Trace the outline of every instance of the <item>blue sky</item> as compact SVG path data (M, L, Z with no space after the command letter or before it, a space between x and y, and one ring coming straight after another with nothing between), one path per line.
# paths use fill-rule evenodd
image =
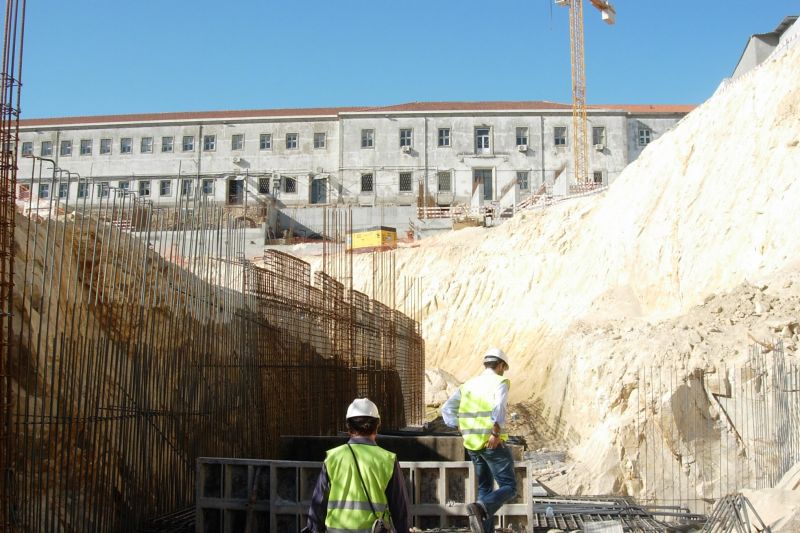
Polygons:
M153 112L391 104L412 101L532 100L571 102L568 9L552 5L552 0L407 0L401 1L211 0L28 0L22 95L22 118ZM617 0L618 24L608 27L588 1L584 0L588 103L698 103L708 98L723 78L730 75L750 35L772 31L787 14L800 14L798 0Z

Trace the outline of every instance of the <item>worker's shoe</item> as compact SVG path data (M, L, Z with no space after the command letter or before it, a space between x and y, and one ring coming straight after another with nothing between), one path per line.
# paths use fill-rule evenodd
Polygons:
M467 505L468 514L471 533L484 533L484 523L487 517L486 509L478 502L474 502Z

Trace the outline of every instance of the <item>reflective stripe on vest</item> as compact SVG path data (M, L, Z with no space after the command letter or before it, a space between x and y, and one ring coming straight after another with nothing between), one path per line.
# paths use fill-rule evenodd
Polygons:
M394 472L396 455L377 446L361 444L350 444L358 460L358 465L371 501L376 513L373 513L366 495L350 450L346 444L328 451L325 460L325 465L330 481L331 488L328 499L328 510L325 522L328 532L353 533L365 532L370 533L372 524L388 507L385 491ZM385 519L389 523L388 512Z
M486 447L494 425L491 417L497 390L501 383L506 383L511 387L508 379L493 373L484 373L468 381L461 386L461 397L458 414L458 425L464 440L464 447L474 451L481 450ZM508 434L502 432L500 438L504 441L508 439Z

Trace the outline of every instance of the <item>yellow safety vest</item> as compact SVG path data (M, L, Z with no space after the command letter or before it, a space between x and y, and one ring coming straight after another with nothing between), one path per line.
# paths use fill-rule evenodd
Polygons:
M510 381L502 376L492 373L484 373L466 382L460 387L461 397L458 413L458 425L464 440L464 447L470 450L477 451L485 448L492 432L494 423L491 418L493 409L495 405L495 397L497 389L504 382L510 386ZM505 442L508 438L508 433L501 433L500 437Z
M358 466L369 494L368 500L352 455L346 444L330 450L326 453L325 465L331 484L325 524L329 533L371 533L371 527L375 519L382 517L389 506L385 492L394 471L396 455L375 445L350 444L358 460ZM391 523L388 511L385 515L385 522ZM373 514L369 501L371 501L377 515Z

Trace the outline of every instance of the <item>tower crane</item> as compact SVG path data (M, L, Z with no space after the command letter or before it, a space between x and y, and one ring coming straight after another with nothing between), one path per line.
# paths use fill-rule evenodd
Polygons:
M586 76L584 56L583 0L555 0L556 5L569 7L570 42L573 108L573 126L572 131L574 159L574 176L576 184L585 183L588 179L588 151L586 99ZM590 0L591 4L601 12L602 20L610 25L615 23L616 12L610 2L603 0Z

